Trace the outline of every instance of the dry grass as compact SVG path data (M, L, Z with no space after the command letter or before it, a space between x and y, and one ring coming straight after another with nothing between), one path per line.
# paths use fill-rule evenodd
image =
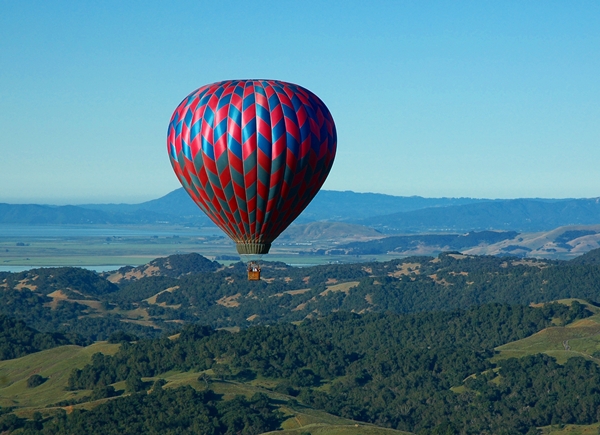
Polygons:
M572 425L548 426L540 428L543 435L595 435L599 433L600 428L600 424L596 423L591 425Z
M180 286L176 286L165 289L159 292L153 296L149 298L148 298L144 300L150 304L156 304L157 297L161 294L167 292L172 292L178 289L179 287Z
M419 263L403 263L398 265L397 266L397 270L388 274L389 276L398 277L414 274L417 275L421 272L419 270L421 266Z
M331 292L342 292L346 294L348 294L350 290L351 289L359 285L359 281L349 281L351 282L346 282L333 285L327 286L326 290L320 293L321 296L324 296Z
M141 266L134 269L123 274L121 273L115 273L111 275L107 278L110 282L117 283L123 280L142 279L140 278L147 277L157 275L160 273L160 268L156 266Z
M240 305L239 301L236 300L240 297L241 297L241 293L237 293L237 294L231 296L227 296L223 297L216 301L217 304L230 308L241 306Z

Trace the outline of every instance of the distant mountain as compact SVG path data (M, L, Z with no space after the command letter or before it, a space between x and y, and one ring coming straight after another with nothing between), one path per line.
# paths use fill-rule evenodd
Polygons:
M0 204L0 223L11 224L112 224L165 223L201 226L210 226L214 225L192 200L182 187L157 199L137 204L88 204L77 206L22 205ZM468 204L489 201L470 198L444 198L402 197L372 193L358 193L347 191L320 191L312 202L295 222L300 224L318 221L346 221L420 209L426 207L439 207Z
M396 196L374 193L358 193L350 191L335 191L321 190L296 221L302 223L313 221L352 221L360 219L428 208L444 207L453 205L458 206L468 204L490 202L486 199L464 198L425 198L418 196Z
M600 224L600 198L586 199L546 200L532 199L497 200L460 205L454 205L445 207L427 208L381 216L353 220L353 223L365 225L387 233L416 233L446 231L461 232L476 230L510 230L522 232L547 231L561 226L572 225L589 225Z
M82 205L81 207L115 213L129 213L141 210L145 210L162 215L177 216L205 216L204 214L192 200L183 188L179 188L159 198L138 204L90 204Z
M29 225L52 224L100 224L109 223L111 220L109 215L103 212L74 206L51 206L28 204L21 205L7 204L0 204L0 223L5 224L20 224Z
M155 222L162 223L185 224L199 226L214 226L212 222L198 207L192 200L182 187L171 192L160 198L137 204L88 204L80 206L89 209L101 211L115 215L151 215L155 217Z
M425 198L417 196L406 197L372 193L357 193L349 191L335 191L321 190L295 222L304 223L318 221L346 221L395 213L416 210L428 207L441 207L453 205L460 205L490 201L481 199L467 198ZM110 212L130 212L138 210L147 210L163 215L191 218L203 217L209 225L210 221L191 199L182 187L160 198L135 205L123 204L89 204L82 207Z
M110 224L148 224L168 220L167 216L143 209L130 209L126 211L105 211L98 209L92 209L81 206L56 206L29 204L0 204L0 224L41 225L87 225Z
M600 224L600 199L525 199L497 200L466 198L443 198L401 197L380 194L331 191L321 191L294 224L305 224L318 221L341 222L369 227L383 233L396 234L438 232L461 232L493 230L527 232L544 231L567 225L589 225ZM184 190L180 188L160 198L138 204L92 204L77 206L20 205L0 204L0 224L140 224L163 223L196 226L210 226L214 225L193 202Z

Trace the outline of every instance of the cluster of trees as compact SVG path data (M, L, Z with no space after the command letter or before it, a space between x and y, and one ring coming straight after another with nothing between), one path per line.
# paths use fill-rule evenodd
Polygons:
M197 434L216 435L227 434L256 435L276 429L282 421L281 413L274 411L265 394L256 394L249 401L240 395L233 400L223 401L210 390L199 392L188 386L175 389L162 389L162 383L156 382L150 394L145 391L113 399L99 405L90 411L76 409L70 414L62 413L57 416L45 419L38 413L30 420L21 419L12 414L0 418L0 431L20 429L21 435L46 434L79 435L83 434L122 435L136 435L140 434L157 435L176 435Z
M551 424L553 419L528 420L520 417L523 408L531 405L537 408L531 412L543 414L547 402L528 403L504 387L509 378L492 376L491 383L497 382L504 393L492 397L503 404L492 408L474 389L455 394L450 388L463 385L463 381L472 374L494 373L498 368L488 361L498 343L514 340L530 334L545 323L541 316L537 319L528 312L514 307L493 305L467 311L450 321L446 314L433 323L409 316L411 327L404 330L385 316L361 328L347 328L351 325L361 325L371 314L349 322L340 322L337 328L328 328L322 331L325 338L330 338L344 346L359 343L358 351L366 356L347 368L345 379L333 383L327 392L317 389L302 389L298 398L305 403L338 415L420 433L446 433L438 431L456 429L447 433L475 434L488 433L526 433L536 425ZM533 375L543 379L542 361L534 360L523 366L511 366L522 390L527 389ZM570 415L577 415L577 404L571 402L572 396L564 396L554 395L552 405L556 408L570 409ZM590 372L571 372L564 369L561 382L569 382L571 375L586 380ZM577 393L584 403L589 402L595 391L588 389L589 398L579 389ZM567 318L579 311L579 307L574 307L572 313L563 313L558 317ZM591 421L581 416L569 422L586 423ZM509 363L504 361L497 364L500 368ZM523 373L525 367L529 367L527 373ZM566 423L558 416L558 422ZM345 333L350 329L351 335Z
M122 321L122 316L117 313L108 313L102 317L95 315L97 313L88 306L77 302L59 300L52 304L52 298L27 289L16 290L11 288L6 290L0 290L0 314L20 319L33 328L39 331L51 333L56 331L67 336L82 336L84 341L106 340L115 332L122 330L135 335L147 337L156 337L162 332L149 327ZM157 318L157 323L163 326L163 331L169 331L175 328L173 324L163 323Z
M143 272L150 268L153 274L175 278L185 275L203 273L209 273L214 272L222 266L217 261L211 261L204 257L196 253L181 255L174 255L167 257L158 258L143 266L135 267L127 266L119 269L115 272L122 275L125 282L136 280L135 274L130 274L129 278L125 278L126 274L132 272ZM101 276L110 276L111 272L105 272Z
M286 324L253 327L235 333L194 325L186 326L177 340L162 339L146 340L124 345L114 356L95 354L90 365L72 373L69 379L70 389L96 389L123 380L133 384L142 377L159 375L170 370L205 370L211 368L218 376L245 379L258 375L279 380L277 391L296 396L303 403L341 416L410 431L435 431L442 427L455 428L458 433L524 433L540 422L550 424L553 416L561 422L580 422L595 421L596 415L578 413L578 406L594 406L596 391L580 382L575 390L583 405L571 403L573 395L554 394L551 402L540 400L534 403L527 394L515 398L513 392L525 390L533 377L555 379L566 386L572 377L595 379L597 366L575 362L576 371L563 370L554 378L546 375L558 366L546 356L516 364L510 361L500 363L500 377L496 379L496 368L489 360L498 345L528 336L555 322L565 322L589 314L582 305L574 302L571 307L558 304L547 304L540 308L492 304L466 310L402 315L375 313L360 315L339 312L322 319L308 320L297 326ZM450 388L463 385L463 380L474 374L480 374L474 382L467 381L464 393L454 393ZM529 405L536 417L528 423L519 410ZM561 414L543 413L548 406L568 410ZM488 386L495 390L483 400L481 392ZM490 408L488 401L493 399L502 403ZM505 366L514 372L511 376L503 375ZM319 388L327 383L328 389Z
M588 252L584 254L569 261L570 264L589 265L600 265L600 249L596 249Z
M77 295L77 298L93 297L107 294L119 290L116 286L103 278L95 272L90 270L72 267L58 267L56 268L45 268L33 269L17 273L12 273L6 274L2 280L6 287L10 289L17 287L19 285L34 288L37 293L45 295L55 291L60 290L71 296Z
M5 360L17 358L28 354L55 347L68 344L85 345L90 343L77 334L48 333L42 333L34 329L27 326L25 322L0 314L0 360Z

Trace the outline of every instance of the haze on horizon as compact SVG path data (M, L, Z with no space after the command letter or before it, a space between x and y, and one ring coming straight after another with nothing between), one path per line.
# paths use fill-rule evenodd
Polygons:
M179 187L166 155L165 132L173 110L186 95L204 84L231 78L274 78L297 83L316 93L330 108L338 129L337 159L324 189L382 193L403 196L500 198L537 197L553 198L600 197L600 84L596 76L600 68L600 3L592 1L527 3L513 2L388 1L362 2L253 2L180 2L176 7L155 1L134 4L111 1L94 4L62 0L49 3L40 1L0 2L0 202L60 204L103 203L135 203L158 198Z

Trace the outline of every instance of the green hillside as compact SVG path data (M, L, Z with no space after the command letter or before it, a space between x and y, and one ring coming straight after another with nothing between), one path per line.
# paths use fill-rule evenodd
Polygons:
M596 322L597 308L574 301L533 306L486 305L465 310L404 315L339 313L317 320L306 320L296 326L282 323L264 327L256 326L233 333L200 326L187 326L176 337L128 342L124 336L121 344L98 343L87 347L63 346L0 363L2 382L0 407L14 411L0 418L0 427L27 428L43 433L87 431L93 422L103 422L107 434L114 429L107 413L121 412L121 421L137 431L160 427L162 418L148 410L164 401L197 403L200 408L183 407L173 424L185 432L196 430L184 422L199 410L215 416L215 434L227 427L279 427L290 433L384 434L396 429L421 433L481 433L488 430L498 434L502 427L512 432L553 423L546 409L562 410L558 420L567 423L594 423L596 416L587 414L580 406L597 398L580 379L600 381L600 369L594 362L572 357L561 367L554 359L533 354L517 360L494 354L494 349L505 343L523 342L555 328L575 331ZM554 386L562 393L553 397L528 396L525 378L531 377L533 385L547 381L549 372L558 374ZM519 400L529 400L531 411L522 416L511 411L512 390L519 391ZM257 412L255 421L230 419L231 407L237 412ZM27 385L34 374L46 380L38 386ZM494 395L494 418L489 409L489 396ZM143 422L133 415L149 415ZM561 385L569 385L569 390L561 391ZM470 408L460 407L467 400Z
M597 435L600 429L600 424L586 425L564 425L560 424L541 428L541 434L544 435Z
M57 414L61 409L70 412L74 410L91 410L111 399L90 400L93 390L68 391L68 375L77 368L81 368L91 361L93 354L99 352L109 355L113 354L120 348L117 344L98 343L84 348L73 346L64 346L9 361L0 362L0 409L12 408L18 417L30 420L37 411L47 418ZM351 420L337 417L319 410L308 408L296 402L289 404L291 397L260 387L261 381L244 383L232 381L222 381L214 378L214 372L208 370L210 390L221 396L223 400L233 400L239 396L244 396L249 400L257 394L267 394L282 414L281 426L284 430L277 433L292 433L301 428L301 432L353 434L362 428L362 433L377 435L382 433L393 434L407 433L378 427ZM199 391L205 391L208 384L198 379L204 372L185 372L171 371L156 377L142 378L148 389L159 379L166 382L164 388L175 389L186 386L190 386ZM36 373L47 379L42 385L32 388L27 386L27 380ZM112 385L121 393L126 387L126 382L118 382ZM73 405L55 405L69 402Z
M91 361L92 355L98 352L113 354L118 350L119 345L100 342L86 347L74 346L62 346L28 355L24 357L0 362L0 407L37 408L42 408L61 401L76 399L83 397L87 392L65 390L69 376L73 369L83 367ZM27 386L27 381L33 375L41 375L46 381L42 384L33 388Z
M285 429L310 428L326 433L333 428L322 426L334 424L341 433L356 433L356 426L373 425L412 432L437 431L453 428L476 434L487 428L520 427L528 421L500 406L502 418L496 422L488 413L486 405L473 392L485 392L485 374L499 370L503 379L511 380L510 374L531 376L545 370L557 370L550 359L535 359L524 365L511 363L511 372L506 374L505 361L490 362L495 346L529 336L555 324L568 324L591 315L581 303L544 305L537 308L513 306L489 305L463 311L428 313L399 316L371 313L362 316L340 313L318 320L305 321L296 326L287 324L248 328L235 333L197 326L186 326L178 337L123 343L114 356L96 354L87 366L74 370L62 385L71 391L97 398L101 392L115 397L109 401L125 400L128 393L148 389L161 378L165 388L178 395L181 387L191 386L198 391L212 391L225 401L234 400L240 393L249 400L263 394L283 413L281 423ZM567 395L568 403L561 400L543 406L574 407L571 415L580 415L579 424L588 422L586 414L580 412L571 397ZM595 376L594 368L575 364L575 372L590 378ZM73 408L88 408L96 402L100 413L104 402L93 401ZM463 400L470 400L470 410L456 411ZM477 383L466 380L462 391L455 389L472 375L476 375ZM540 427L547 419L537 414L533 420ZM582 394L575 383L573 394ZM569 377L568 367L560 375ZM521 388L520 380L510 388Z
M514 357L519 358L530 355L544 353L555 358L560 363L566 362L569 358L578 357L584 357L600 364L600 308L586 303L587 309L595 313L593 316L582 319L564 326L555 326L547 328L529 337L497 347L498 355L494 356L495 361ZM572 303L573 300L560 301L567 304Z
M14 359L31 353L67 344L75 344L82 345L87 344L84 340L76 336L68 336L58 333L41 333L32 328L28 327L24 322L4 315L0 315L0 360Z
M600 383L600 311L595 302L600 294L600 267L590 263L473 256L448 251L435 258L424 256L352 265L335 264L296 269L283 263L263 263L262 281L248 283L243 263L221 266L198 255L181 255L158 259L144 266L99 274L71 267L0 274L0 312L5 312L3 335L7 348L13 344L23 357L0 362L0 429L34 433L84 433L93 423L106 422L106 434L117 429L111 416L119 414L129 429L143 432L165 430L164 418L184 434L199 430L186 422L212 417L210 428L217 435L235 427L255 434L280 428L291 433L382 433L385 429L415 433L531 433L537 428L561 424L592 425L598 423L600 396L592 386ZM114 344L98 342L91 346L63 345L59 338L76 336L80 340L111 339ZM165 403L181 403L177 415L167 416L172 406ZM52 348L40 351L39 341Z

